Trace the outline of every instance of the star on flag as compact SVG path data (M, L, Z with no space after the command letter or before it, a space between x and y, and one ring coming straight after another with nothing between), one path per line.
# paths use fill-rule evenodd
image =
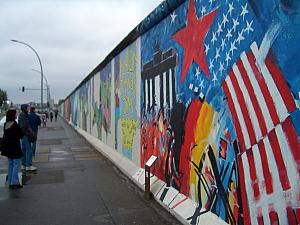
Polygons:
M182 68L180 76L180 82L182 83L189 70L190 67L193 62L197 63L199 67L208 78L210 78L207 62L206 61L204 45L204 40L213 21L216 15L218 8L208 14L199 19L198 20L194 4L194 0L190 0L188 9L186 26L178 31L172 36L175 41L184 49Z

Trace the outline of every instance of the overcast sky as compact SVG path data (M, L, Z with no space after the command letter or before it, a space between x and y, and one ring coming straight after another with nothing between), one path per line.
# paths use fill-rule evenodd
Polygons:
M31 101L40 102L40 91L29 90L21 91L21 87L37 89L41 86L39 73L31 70L40 70L38 60L33 51L24 45L9 41L15 39L30 44L38 53L41 59L44 73L50 86L51 95L56 101L67 96L108 54L116 45L156 7L163 1L161 0L57 0L18 0L0 0L0 88L7 91L9 99L16 103L25 103ZM43 100L46 101L46 92Z

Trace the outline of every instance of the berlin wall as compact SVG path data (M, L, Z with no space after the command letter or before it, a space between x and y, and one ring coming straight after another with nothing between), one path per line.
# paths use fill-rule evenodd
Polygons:
M136 182L143 186L145 162L153 155L158 157L152 169L154 175L151 179L153 196L182 221L191 224L300 224L300 147L299 143L300 127L299 99L300 83L300 2L295 0L187 0L166 0L147 17L77 86L60 107L60 113L70 124L102 151Z

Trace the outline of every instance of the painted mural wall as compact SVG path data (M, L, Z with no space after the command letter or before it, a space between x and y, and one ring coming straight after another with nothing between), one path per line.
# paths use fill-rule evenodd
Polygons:
M153 173L167 184L160 197L162 202L172 187L195 202L197 206L191 217L185 219L191 224L198 224L200 216L207 213L213 213L228 224L300 224L300 147L299 143L300 129L299 97L300 89L300 45L300 2L292 0L266 0L262 1L242 0L174 1L170 0L163 3L137 27L140 37L117 54L109 63L69 96L61 107L61 112L65 119L91 134L143 169L146 162L153 154L158 157ZM153 18L162 18L158 23L150 23Z
M137 40L120 53L115 59L115 69L114 73L115 77L115 132L116 130L115 139L115 148L123 155L127 158L138 164L139 163L140 123L139 97L140 93L139 84L139 63L140 59L139 40Z

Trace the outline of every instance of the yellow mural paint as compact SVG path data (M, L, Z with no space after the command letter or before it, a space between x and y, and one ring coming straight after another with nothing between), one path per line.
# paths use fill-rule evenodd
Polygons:
M136 130L138 126L138 120L134 120L130 118L123 118L121 119L122 129L122 142L123 148L130 150L132 149L133 140L135 133L136 135Z
M197 165L199 165L199 163L203 155L203 154L207 148L209 143L208 141L211 131L214 113L214 111L212 107L206 102L204 102L201 108L197 122L195 133L195 146L192 150L191 155L191 160ZM194 169L190 169L190 187L197 187L198 181L198 176ZM191 193L195 193L190 197L193 197L191 198L197 201L198 190L191 190ZM202 199L206 199L207 197L204 190L201 190L202 195ZM190 168L194 168L193 164Z

